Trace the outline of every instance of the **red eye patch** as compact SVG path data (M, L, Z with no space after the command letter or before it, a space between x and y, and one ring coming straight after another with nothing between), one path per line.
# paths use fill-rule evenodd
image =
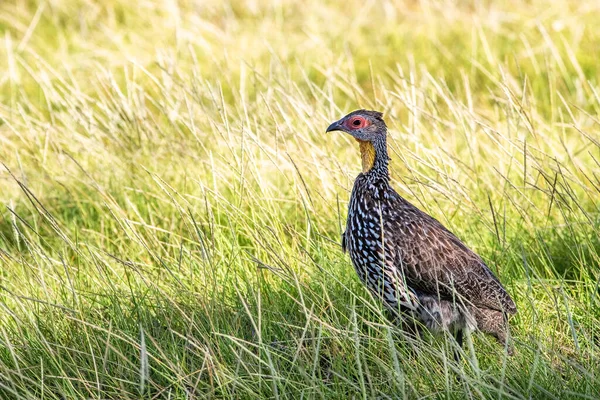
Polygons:
M365 118L360 116L353 116L344 122L344 124L347 128L356 130L357 129L361 129L371 125L371 122Z

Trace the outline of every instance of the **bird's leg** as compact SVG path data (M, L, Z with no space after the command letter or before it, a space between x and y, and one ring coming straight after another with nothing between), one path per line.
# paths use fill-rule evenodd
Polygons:
M400 325L402 330L406 335L412 339L416 340L420 340L422 337L422 329L417 320L413 316L407 315L402 320Z
M420 342L422 338L422 328L417 321L413 316L409 314L405 314L403 318L401 318L399 325L402 332L404 341L407 343L410 354L414 357L418 356L419 350L416 342Z
M461 358L461 353L464 340L464 330L462 329L457 329L455 333L455 339L458 346L458 348L454 350L454 357L456 362L459 362Z
M402 308L399 310L387 308L386 313L389 320L403 332L404 334L412 339L421 339L421 327L415 317L407 310Z
M393 325L397 326L402 333L402 339L410 346L410 351L413 355L417 355L417 348L414 343L422 338L422 328L417 320L408 312L404 311L399 311L388 309L386 315Z

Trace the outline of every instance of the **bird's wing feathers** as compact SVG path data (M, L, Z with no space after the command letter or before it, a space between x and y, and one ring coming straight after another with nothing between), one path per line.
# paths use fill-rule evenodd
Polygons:
M386 243L386 251L390 256L394 267L401 269L410 288L426 293L438 295L442 298L452 299L476 306L498 310L512 314L516 312L516 306L497 278L493 274L478 255L469 249L453 234L438 221L397 195L387 202L388 211L384 223L384 235Z

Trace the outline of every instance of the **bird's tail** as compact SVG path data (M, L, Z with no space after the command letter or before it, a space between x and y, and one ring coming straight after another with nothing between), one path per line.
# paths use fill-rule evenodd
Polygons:
M505 314L501 311L489 309L476 308L474 313L477 323L478 329L485 333L489 334L497 339L499 343L505 346L509 355L514 355L514 348L509 337L509 325Z

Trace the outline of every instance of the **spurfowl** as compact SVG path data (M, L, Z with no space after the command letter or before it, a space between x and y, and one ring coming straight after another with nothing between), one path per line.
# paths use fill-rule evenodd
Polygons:
M356 178L349 203L346 229L342 238L342 247L348 253L361 280L375 296L381 299L394 314L405 321L407 316L420 322L433 332L449 331L454 334L458 345L462 346L464 330L479 330L492 335L512 353L512 346L508 342L507 316L517 312L515 304L509 295L480 257L468 248L452 233L439 222L401 197L390 185L386 139L387 127L379 111L357 110L330 125L326 131L343 131L351 135L359 142L363 172Z

